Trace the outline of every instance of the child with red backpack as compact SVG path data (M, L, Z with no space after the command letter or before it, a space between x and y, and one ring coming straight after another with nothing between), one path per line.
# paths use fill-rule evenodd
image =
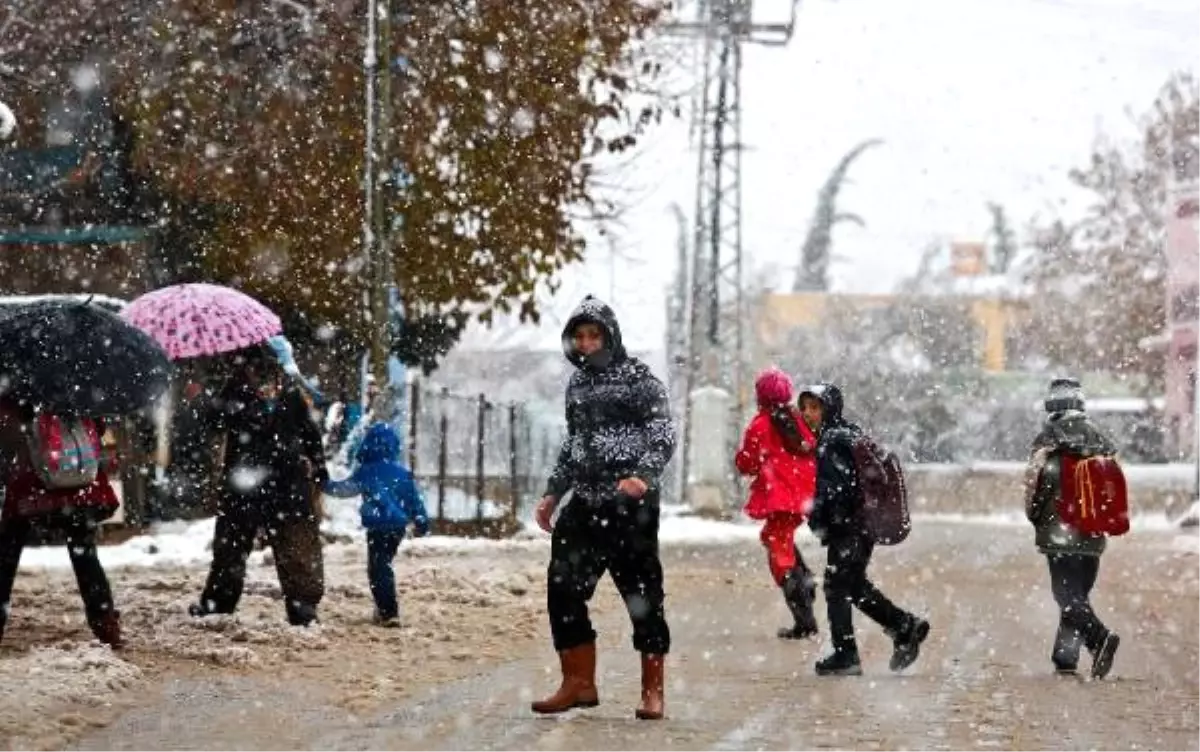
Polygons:
M894 643L890 669L899 672L915 662L931 627L927 621L896 606L879 591L866 575L875 544L895 545L906 537L909 525L903 477L894 454L882 450L860 427L843 417L843 398L839 387L825 383L800 392L801 415L818 433L816 494L808 525L829 552L823 585L834 651L814 665L817 675L860 675L862 671L852 619L854 606L883 627Z
M110 458L104 457L101 439L105 430L102 420L83 417L65 417L35 412L31 407L0 399L0 478L4 496L0 514L0 639L10 613L10 599L22 552L36 526L58 529L65 533L67 549L84 604L88 624L96 638L114 648L123 647L120 625L109 582L98 557L96 540L99 523L113 515L120 504L109 480Z
M1087 417L1081 384L1073 378L1054 379L1044 405L1048 414L1044 427L1034 440L1026 475L1025 513L1036 531L1036 546L1047 558L1053 596L1061 612L1051 658L1058 674L1075 675L1082 642L1094 656L1090 675L1101 679L1110 672L1120 640L1099 619L1090 605L1090 594L1098 575L1100 558L1106 548L1106 535L1120 535L1128 530L1128 510L1124 477L1115 459L1116 447Z
M734 462L740 474L754 477L744 512L752 519L765 521L760 538L767 551L769 568L793 618L793 626L778 629L777 635L782 639L801 639L817 635L818 627L813 612L815 593L814 579L794 542L795 532L808 516L815 490L815 437L792 405L792 381L783 371L773 367L762 371L756 380L757 413L746 429Z

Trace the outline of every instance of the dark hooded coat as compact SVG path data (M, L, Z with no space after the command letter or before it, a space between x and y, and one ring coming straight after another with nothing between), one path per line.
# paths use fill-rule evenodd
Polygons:
M1085 413L1079 410L1066 410L1049 414L1041 432L1033 441L1031 457L1027 466L1025 504L1026 516L1036 529L1036 546L1045 554L1073 554L1097 556L1103 553L1106 545L1105 536L1085 534L1064 524L1058 512L1057 503L1061 487L1061 458L1065 455L1083 458L1115 455L1117 450L1113 442L1099 431Z
M817 443L816 491L809 525L825 543L831 539L865 534L861 515L862 497L853 456L853 444L862 434L862 428L844 418L842 393L836 385L822 384L801 391L800 396L812 396L820 400L823 407L823 416Z
M572 314L563 331L562 339L565 356L576 367L566 391L567 434L548 482L546 494L560 498L570 489L585 498L600 499L613 495L618 481L627 477L638 477L649 486L652 493L658 490L660 478L674 451L676 435L666 388L644 363L626 353L619 324L611 307L589 295ZM604 333L604 348L587 357L575 350L573 340L574 328L585 323L597 324Z

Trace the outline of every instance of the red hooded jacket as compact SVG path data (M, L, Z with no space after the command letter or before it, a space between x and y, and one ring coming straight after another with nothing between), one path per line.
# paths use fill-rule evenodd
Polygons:
M785 449L784 439L773 423L769 410L761 409L748 425L734 462L742 475L754 476L748 501L743 510L751 519L762 520L775 513L789 513L807 516L813 503L816 481L815 438L795 408L788 407L799 429L805 448L799 455Z

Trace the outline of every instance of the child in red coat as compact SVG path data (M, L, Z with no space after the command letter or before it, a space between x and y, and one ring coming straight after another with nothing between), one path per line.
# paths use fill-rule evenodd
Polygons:
M794 542L795 531L806 521L815 493L815 438L792 404L792 382L783 371L773 367L762 371L756 381L757 413L746 430L734 463L741 474L754 477L744 512L754 520L765 520L760 538L767 551L770 570L794 619L794 625L778 630L778 637L785 639L801 639L816 635L818 628L813 611L815 588L813 577Z

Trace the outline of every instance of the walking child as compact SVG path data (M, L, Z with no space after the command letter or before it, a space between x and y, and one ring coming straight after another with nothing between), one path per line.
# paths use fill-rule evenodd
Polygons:
M792 384L790 378L778 368L768 368L758 375L755 385L758 411L747 427L735 459L737 470L744 475L753 476L749 499L743 510L752 519L766 521L759 537L767 551L768 566L793 618L793 625L778 630L777 635L782 639L802 639L818 634L818 626L814 616L815 582L794 541L795 532L804 522L812 506L816 483L815 437L792 404Z
M928 637L929 622L899 608L884 596L866 576L875 543L866 527L863 509L864 500L855 458L856 443L865 436L861 428L843 417L843 398L839 388L831 384L822 384L800 392L801 416L818 431L816 496L809 521L810 527L829 552L823 586L833 647L833 652L815 664L817 675L860 675L862 671L852 619L852 605L884 628L893 641L893 654L890 661L890 670L901 671L917 660L922 642Z
M1061 674L1075 675L1082 643L1093 656L1091 676L1103 679L1111 669L1120 639L1101 622L1090 605L1090 593L1097 579L1101 557L1106 547L1106 535L1085 532L1064 521L1058 502L1064 493L1065 465L1092 458L1114 456L1117 448L1092 422L1085 412L1084 394L1077 379L1054 379L1044 405L1048 414L1044 426L1034 441L1026 475L1026 516L1036 529L1036 546L1047 559L1053 596L1060 610L1060 618L1051 656L1056 671Z
M374 621L382 627L400 627L399 610L393 565L394 558L410 521L414 524L416 536L420 537L429 534L429 521L422 495L411 472L400 463L401 440L392 425L376 421L368 427L356 455L358 466L348 480L327 482L325 492L332 496L345 498L361 494L360 518L367 533L369 586L376 605Z
M559 654L563 679L556 693L531 705L534 712L548 714L597 705L595 632L589 618L588 604L600 579L607 570L625 602L633 627L633 647L641 656L642 703L635 713L638 719L661 719L664 715L664 661L671 644L664 606L663 572L658 549L660 477L674 450L675 437L666 390L645 364L626 354L617 320L610 307L589 295L571 316L562 334L566 358L576 367L566 391L567 435L535 516L540 527L552 533L547 600L554 647ZM551 528L551 516L568 490L574 494Z

